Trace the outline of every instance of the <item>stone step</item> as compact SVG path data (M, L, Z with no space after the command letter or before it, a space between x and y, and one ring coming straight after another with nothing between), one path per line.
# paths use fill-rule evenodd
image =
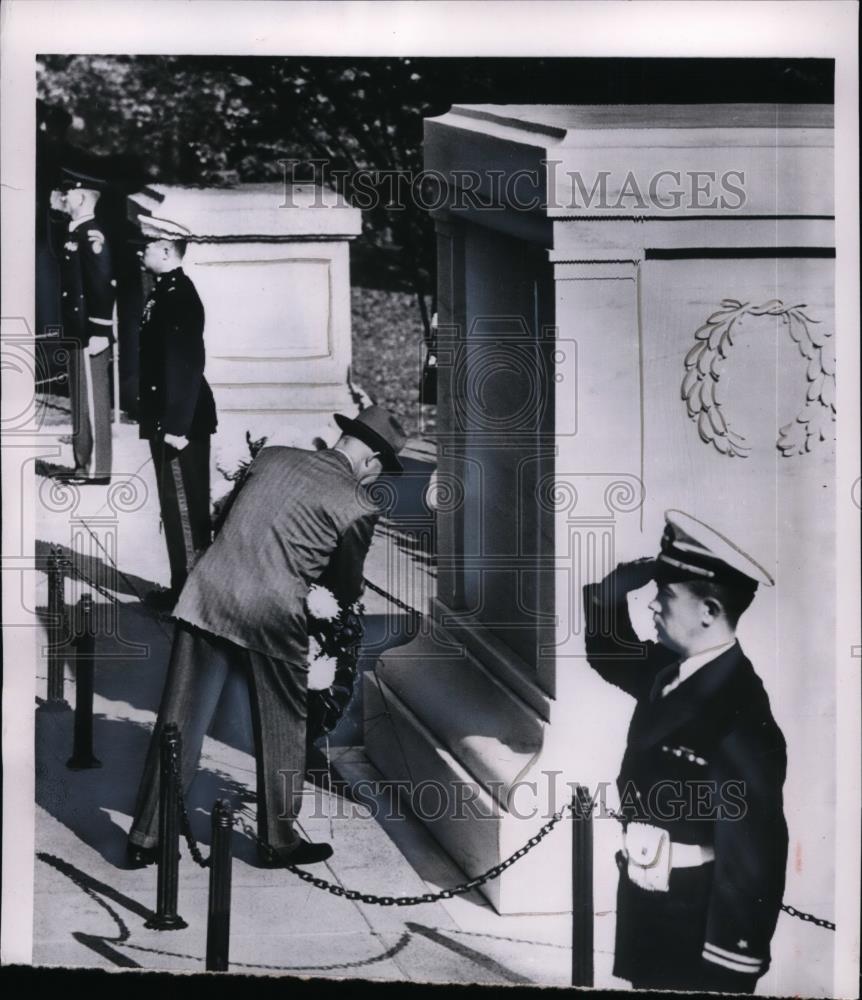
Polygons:
M433 635L421 635L407 645L384 653L377 666L377 675L433 736L440 748L451 753L465 771L505 809L509 809L509 797L512 787L530 768L542 749L545 725L538 713L499 681L464 649L454 642L447 644L443 632Z
M367 756L386 778L407 783L406 803L468 878L473 878L505 859L535 834L546 818L539 809L538 814L521 817L502 808L424 723L381 678L369 672L364 675L365 749ZM571 881L569 824L563 824L563 830L557 830L499 877L481 885L480 890L499 914L564 913L571 910Z

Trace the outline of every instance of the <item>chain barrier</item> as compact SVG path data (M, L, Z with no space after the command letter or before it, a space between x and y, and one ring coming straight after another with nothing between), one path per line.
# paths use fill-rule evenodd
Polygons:
M118 599L103 586L93 580L79 568L74 561L64 559L63 564L67 566L75 575L90 587L97 591L101 596L105 597L107 601L113 605L118 606L122 604Z
M363 582L367 588L388 600L400 610L404 611L411 615L418 615L418 611L398 598L375 584L367 578L363 577Z
M195 863L205 869L211 868L211 857L204 857L192 830L183 792L179 762L177 758L176 745L172 744L170 758L171 768L177 790L177 798L180 817L180 826L181 832L186 841L191 856Z
M795 917L805 922L809 922L819 927L832 931L836 931L836 924L824 918L817 917L814 915L797 909L789 904L782 903L781 910L790 916Z
M540 843L571 809L570 803L560 810L533 836L520 848L508 857L482 874L455 886L432 893L409 896L394 896L365 893L336 884L326 879L314 875L294 865L284 865L285 869L296 875L304 882L335 896L362 903L383 906L410 906L436 902L465 894L496 878ZM236 826L247 835L252 837L263 850L272 854L272 848L256 835L244 818L237 817Z

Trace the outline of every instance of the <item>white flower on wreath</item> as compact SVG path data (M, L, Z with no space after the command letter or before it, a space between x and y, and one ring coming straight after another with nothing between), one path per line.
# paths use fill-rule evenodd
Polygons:
M312 617L321 621L333 621L338 617L340 610L339 604L332 592L321 586L314 584L310 588L306 598L307 611Z
M321 655L314 659L309 659L308 690L325 690L331 687L335 680L337 661L334 657Z

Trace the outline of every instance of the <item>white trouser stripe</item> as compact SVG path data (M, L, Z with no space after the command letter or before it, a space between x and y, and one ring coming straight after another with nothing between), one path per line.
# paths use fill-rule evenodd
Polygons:
M170 465L174 482L186 557L186 567L189 571L195 555L195 550L190 520L189 509L179 457L170 459Z
M756 974L760 971L760 967L754 967L740 963L734 962L708 952L704 950L702 957L711 962L735 971L747 974Z
M705 950L709 950L728 959L758 966L762 964L762 960L754 956L728 950L722 948L709 942L705 942L704 946Z
M91 359L85 346L81 352L85 376L87 400L88 420L89 418L91 447L89 459L87 465L87 474L91 473L96 453L96 437L95 412L91 365Z

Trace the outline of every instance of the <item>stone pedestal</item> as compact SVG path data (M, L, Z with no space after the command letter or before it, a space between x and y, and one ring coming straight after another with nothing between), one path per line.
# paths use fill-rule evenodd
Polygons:
M366 747L388 777L469 788L486 816L455 809L427 821L431 831L471 877L493 865L527 840L570 794L565 782L614 785L633 702L595 677L584 660L580 589L622 560L656 553L666 508L679 507L726 531L776 575L777 587L761 594L741 624L740 640L763 678L791 750L786 802L792 848L806 858L804 881L789 873L788 895L830 908L834 869L833 774L834 701L832 604L815 596L834 585L834 428L832 136L831 107L718 106L702 107L458 107L425 125L425 166L449 180L449 201L436 213L439 254L439 484L446 496L437 513L438 591L424 637L384 656L366 691ZM500 913L571 910L569 825L482 889ZM597 909L613 909L615 822L596 820ZM640 634L651 635L645 596L632 607Z
M250 184L231 189L201 189L156 185L130 198L130 215L150 214L182 224L193 233L183 265L196 286L205 307L206 376L215 394L219 425L213 444L213 462L231 471L247 455L246 432L254 439L267 435L269 443L312 447L316 437L330 444L339 434L331 418L334 411L357 411L348 386L351 357L349 271L349 241L361 232L361 214L333 192L308 185ZM215 491L221 478L217 474L212 481Z

